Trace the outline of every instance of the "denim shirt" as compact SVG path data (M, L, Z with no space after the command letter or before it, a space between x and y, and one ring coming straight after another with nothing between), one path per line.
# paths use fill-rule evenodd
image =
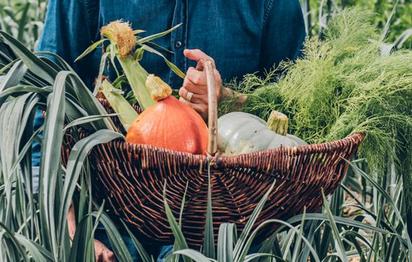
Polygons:
M183 49L200 49L215 59L217 67L224 81L229 81L235 78L239 79L247 73L263 72L284 59L294 59L299 53L305 37L305 30L303 16L298 0L140 0L49 0L49 4L44 31L39 43L38 49L57 53L70 63L87 84L91 84L97 74L101 54L101 50L77 63L73 62L87 47L100 38L99 28L111 21L121 19L125 21L129 21L134 29L142 29L146 31L142 36L152 34L166 30L177 24L182 24L179 28L170 34L155 42L173 53L164 52L168 59L184 71L195 64L183 56ZM142 64L148 71L161 77L174 88L179 88L183 81L171 71L160 57L147 53L142 60Z

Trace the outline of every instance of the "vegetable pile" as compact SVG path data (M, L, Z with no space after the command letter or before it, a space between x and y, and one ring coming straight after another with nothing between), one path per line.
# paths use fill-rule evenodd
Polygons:
M247 122L248 129L244 135L234 126L239 125L239 113L220 117L220 149L227 154L236 154L277 147L273 145L295 146L304 143L300 139L293 141L284 136L288 131L268 136L252 136L258 126L265 132L271 132L262 122L275 110L285 113L290 118L290 131L309 143L319 143L343 138L354 132L364 132L366 137L360 152L360 157L366 157L371 167L382 170L382 165L390 159L394 159L404 167L410 159L412 148L412 51L398 51L388 55L382 55L380 37L370 22L371 15L361 10L344 10L331 22L321 38L314 37L306 41L302 58L294 62L285 62L280 65L264 79L251 75L246 76L243 82L235 88L247 95L247 99L240 110L258 116L253 125L252 116ZM146 130L151 139L145 139L138 133L128 135L128 142L147 143L176 150L196 153L204 152L207 130L203 121L199 121L196 113L180 114L177 119L170 114L150 109L152 116L139 116L120 93L121 91L104 81L101 90L119 116L126 130ZM102 29L102 33L111 43L105 50L115 50L118 58L137 100L144 110L158 103L145 82L149 75L138 63L143 51L153 51L145 44L151 37L136 40L134 33L125 23L114 22ZM220 109L224 113L235 111L234 104L238 105L236 98L224 102ZM185 148L176 142L185 137L197 145ZM186 125L191 126L186 130L175 130L179 137L174 136L172 126L177 127ZM167 64L180 75L184 74L166 60ZM151 122L150 127L142 128L144 122ZM192 109L187 107L181 112L188 112ZM166 124L166 120L171 121L172 125ZM273 137L279 137L272 143ZM235 128L235 133L228 135ZM136 49L136 44L142 47Z
M182 103L172 96L172 89L158 77L148 74L139 62L145 50L163 56L159 52L147 45L151 41L168 33L173 29L154 35L139 39L135 35L142 31L133 31L129 24L121 21L115 21L101 28L102 39L86 50L79 58L84 57L100 44L106 41L110 42L105 49L106 53L102 57L102 65L110 54L112 65L116 66L115 57L122 68L125 75L118 78L125 77L130 85L134 97L143 112L139 115L124 96L122 89L116 87L106 79L102 81L97 92L106 99L118 116L124 128L127 132L126 141L132 144L145 144L193 154L206 154L206 150L208 138L208 129L204 121L199 114L190 107ZM163 57L172 70L180 76L185 75L164 57Z
M158 77L149 74L139 63L144 51L149 51L156 54L161 55L145 43L169 32L173 29L155 35L140 39L135 36L141 31L133 31L129 24L119 21L115 21L101 28L102 39L86 50L79 58L84 57L100 44L109 41L102 58L102 66L109 55L112 65L116 68L115 58L122 67L124 74L119 76L116 82L123 78L127 81L131 88L133 98L144 111L139 115L123 95L123 91L107 80L103 80L98 89L98 94L106 99L117 114L124 128L127 132L126 141L133 144L145 144L193 154L205 154L208 142L208 129L202 118L190 107L182 103L172 96L172 89ZM306 143L300 139L287 134L288 120L286 116L274 111L267 124L256 116L239 112L235 112L224 116L219 119L219 145L221 152L230 155L234 155L285 146L297 146ZM180 76L185 75L171 63L165 59L166 63Z
M272 110L278 110L286 113L290 120L291 131L309 143L318 143L342 138L354 132L363 132L367 135L359 153L361 157L366 157L371 167L376 170L385 170L381 168L390 159L396 159L401 168L407 168L412 154L412 51L398 51L388 55L381 55L379 36L369 21L372 15L356 9L343 11L338 17L331 22L321 39L315 37L306 41L302 58L293 63L289 62L282 63L264 79L249 74L236 88L242 92L248 93L248 97L241 110L254 114L266 119ZM221 107L222 113L233 110L234 101L228 100Z

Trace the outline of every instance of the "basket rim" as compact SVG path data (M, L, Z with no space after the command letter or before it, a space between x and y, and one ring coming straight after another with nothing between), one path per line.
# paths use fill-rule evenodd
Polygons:
M194 159L198 159L202 161L207 160L220 160L232 162L241 159L257 157L261 157L266 155L279 154L285 153L289 155L295 155L303 153L312 154L310 153L329 152L351 144L356 145L360 144L363 141L365 134L361 132L355 132L342 139L316 144L311 144L301 145L293 147L283 146L277 148L235 155L227 155L217 154L214 156L198 154L194 154L186 152L177 151L170 149L155 146L146 144L132 144L127 142L121 138L115 140L108 143L121 143L125 148L129 148L133 150L144 150L161 152L168 155Z

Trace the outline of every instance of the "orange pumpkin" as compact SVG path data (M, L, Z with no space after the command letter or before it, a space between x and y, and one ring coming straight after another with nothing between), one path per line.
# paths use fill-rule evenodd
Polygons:
M133 144L146 144L182 152L186 152L194 154L206 154L208 139L208 129L205 122L198 113L189 106L180 102L180 101L171 95L171 88L158 77L150 75L146 82L146 87L150 90L152 97L157 103L147 108L144 112L140 114L130 127L126 137L126 141Z

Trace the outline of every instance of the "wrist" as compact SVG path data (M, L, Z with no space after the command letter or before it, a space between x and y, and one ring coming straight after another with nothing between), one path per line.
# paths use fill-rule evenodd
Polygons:
M230 88L226 87L225 88L222 84L221 90L221 94L220 99L221 100L229 99L236 100L236 103L241 105L245 103L247 99L247 96Z

